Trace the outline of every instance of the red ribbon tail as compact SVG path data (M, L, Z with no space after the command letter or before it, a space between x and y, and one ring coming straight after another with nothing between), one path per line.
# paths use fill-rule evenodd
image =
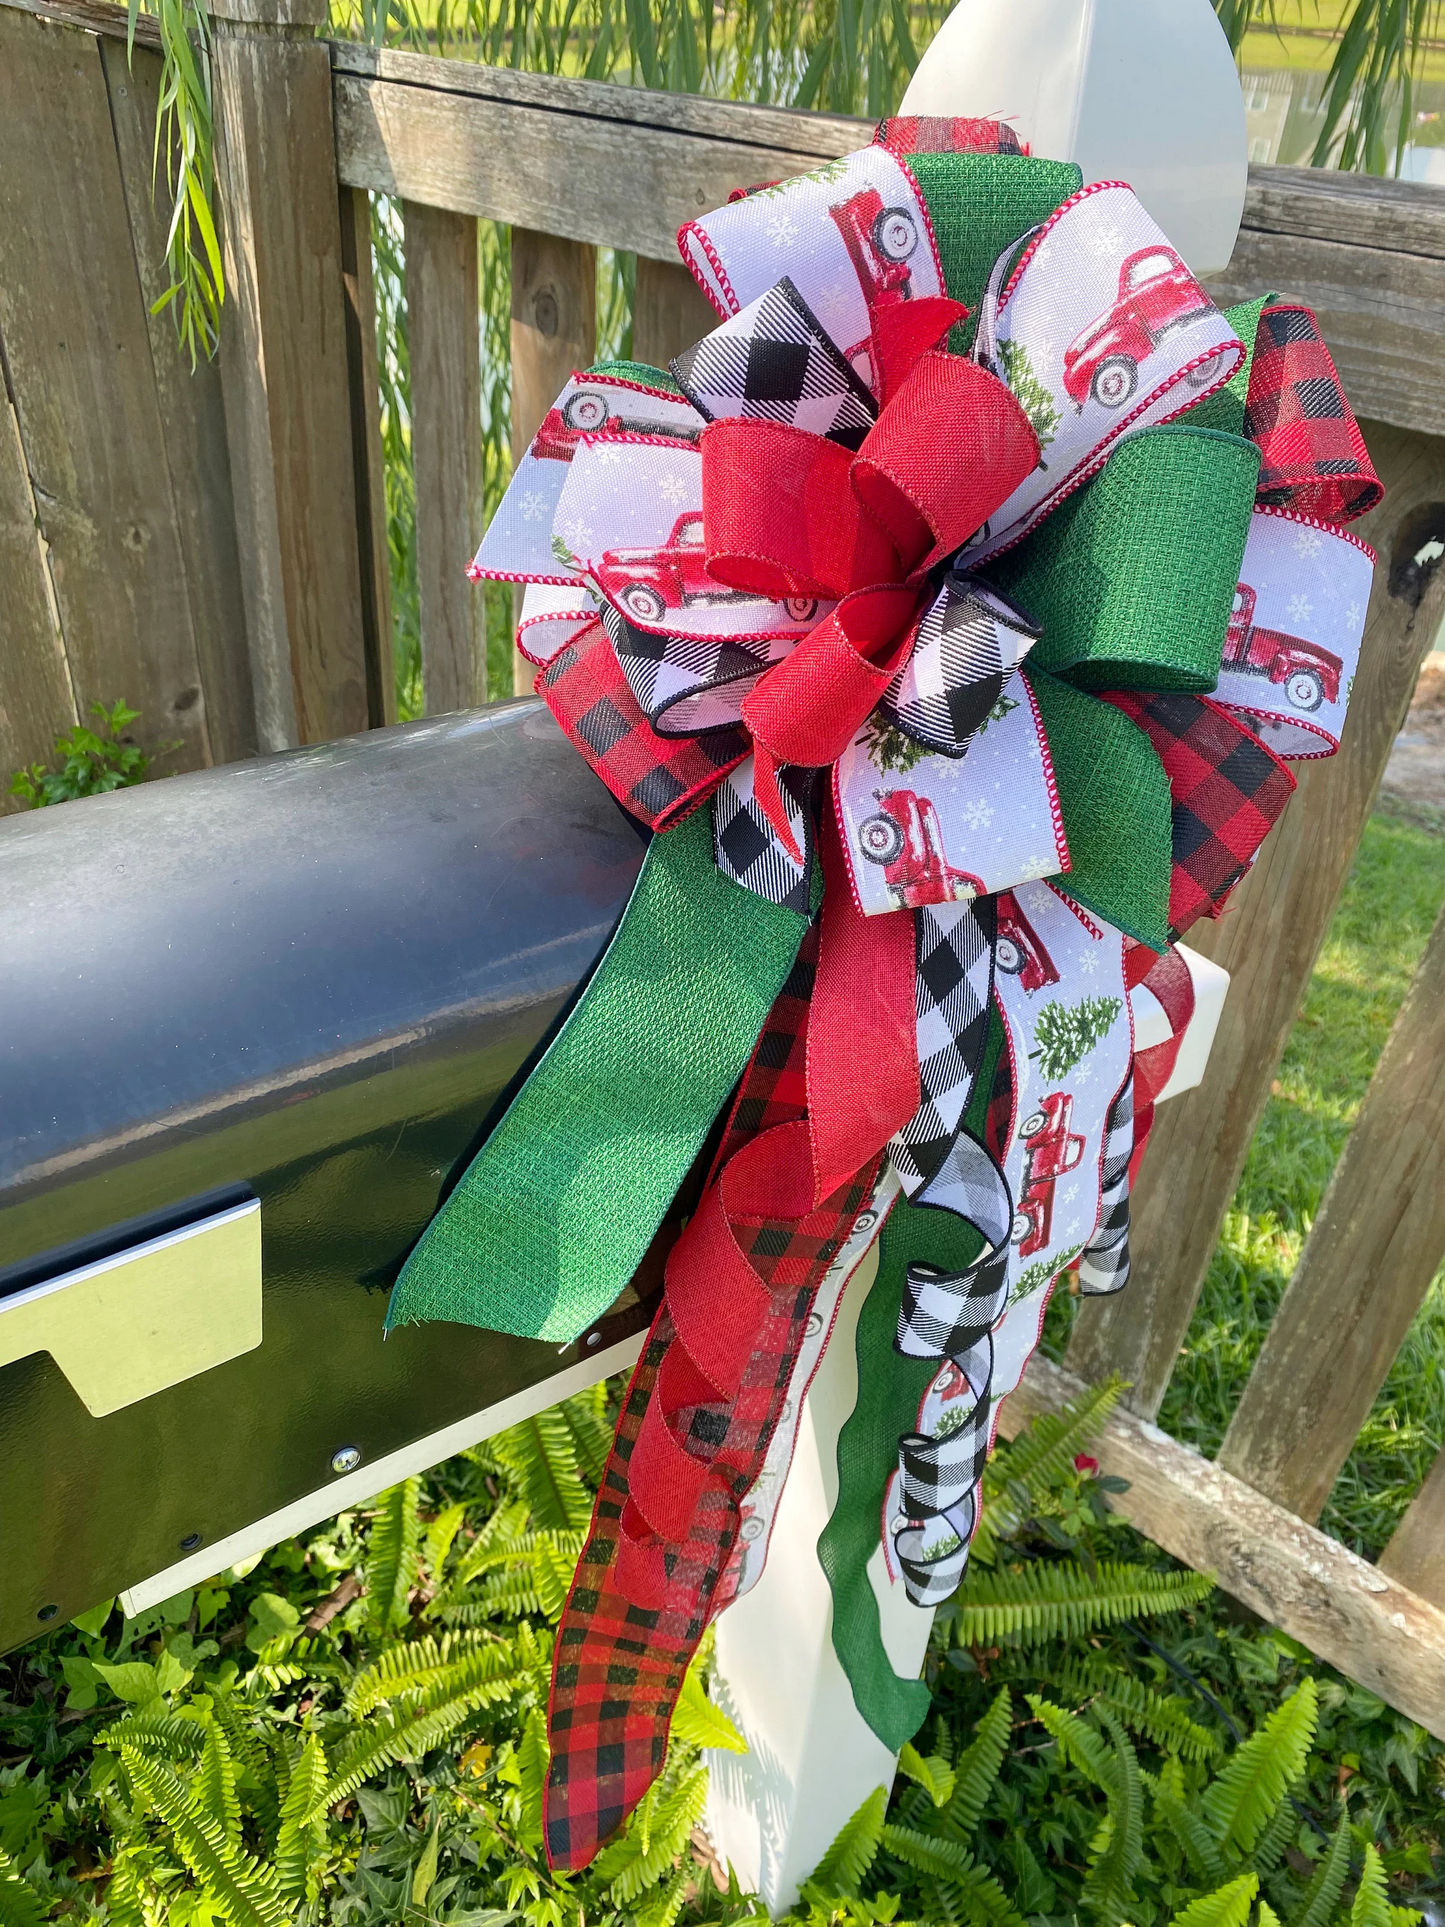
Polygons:
M764 743L754 740L754 796L762 813L790 858L801 867L805 860L791 825L783 796L777 781L777 765Z

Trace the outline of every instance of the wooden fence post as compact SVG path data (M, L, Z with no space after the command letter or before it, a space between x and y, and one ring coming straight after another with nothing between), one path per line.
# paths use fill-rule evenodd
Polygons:
M470 707L487 701L484 599L465 574L481 528L482 474L478 236L476 217L404 201L406 280L409 331L412 444L416 488L417 564L423 690L428 716Z
M340 188L342 263L345 294L351 424L369 723L374 728L397 722L397 708L384 461L381 439L376 320L372 264L370 194L363 189Z
M719 318L687 269L677 262L662 262L639 255L636 264L633 334L633 353L638 360L665 369L672 358L718 326Z
M346 338L346 318L329 53L313 32L325 19L325 0L214 0L213 76L227 287L221 360L259 745L267 751L366 729L368 705Z
M7 514L30 515L30 543L41 535L65 661L62 679L41 626L34 578L27 553L11 642L11 594L0 596L7 701L15 647L37 668L37 684L15 710L22 756L50 754L54 732L97 703L124 699L139 712L147 740L179 739L165 768L198 768L213 760L184 544L179 533L161 381L152 351L157 334L168 358L177 350L148 319L136 258L146 245L145 229L133 236L117 145L118 131L98 37L6 8L0 16L0 332L5 362L2 466L15 461L12 421L18 428L25 473L6 486ZM122 127L130 100L116 103Z
M1441 1451L1379 1560L1380 1571L1445 1610L1445 1450Z
M546 413L574 369L586 367L594 358L596 338L596 251L594 246L514 226L511 231L511 277L512 454L514 466L531 442ZM515 650L513 654L513 690L518 695L531 693L536 670ZM520 589L514 599L514 609L520 610Z
M1445 1252L1445 917L1442 911L1374 1073L1355 1126L1330 1181L1305 1247L1244 1390L1218 1455L1220 1466L1309 1521L1317 1520Z
M1391 744L1404 719L1421 660L1445 607L1445 570L1423 579L1414 558L1432 537L1445 538L1445 440L1368 421L1362 426L1388 496L1357 528L1380 555L1342 750L1331 759L1299 767L1299 790L1220 923L1194 925L1189 942L1229 970L1233 983L1205 1081L1158 1119L1134 1199L1131 1285L1117 1298L1082 1301L1066 1357L1071 1372L1094 1383L1116 1369L1130 1382L1129 1405L1148 1418L1159 1409L1294 1019L1371 807Z

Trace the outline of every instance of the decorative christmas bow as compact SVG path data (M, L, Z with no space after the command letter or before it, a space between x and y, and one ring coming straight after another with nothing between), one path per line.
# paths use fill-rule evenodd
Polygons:
M1228 896L1295 786L1282 758L1335 748L1364 620L1372 556L1336 525L1378 500L1379 487L1310 316L1263 300L1221 315L1127 187L1019 155L998 124L893 121L866 150L688 223L678 242L723 323L663 372L616 363L573 376L521 463L472 567L477 576L527 582L518 639L562 728L625 807L656 831L630 906L580 1002L402 1271L389 1318L444 1316L566 1343L603 1312L632 1277L725 1105L726 1119L693 1212L667 1254L664 1300L633 1378L557 1642L546 1824L553 1864L583 1866L659 1771L673 1702L708 1619L759 1575L802 1401L847 1275L884 1224L879 1276L858 1322L860 1402L839 1443L840 1501L819 1549L834 1592L834 1641L864 1715L893 1746L917 1729L928 1695L888 1667L866 1566L882 1532L890 1575L920 1605L946 1598L962 1576L998 1400L1019 1381L1055 1277L1075 1261L1086 1292L1126 1283L1129 1183L1193 999L1173 938ZM1152 999L1173 1041L1134 1053L1133 1014Z

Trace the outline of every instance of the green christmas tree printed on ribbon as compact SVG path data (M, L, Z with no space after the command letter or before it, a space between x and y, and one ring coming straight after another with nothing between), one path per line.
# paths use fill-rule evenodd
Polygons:
M1051 392L1037 376L1027 352L1021 343L1004 339L997 344L997 358L1006 384L1020 404L1038 439L1041 451L1051 443L1062 419Z
M863 741L871 760L879 769L893 773L906 774L931 753L928 748L890 722L880 708L874 711L864 726Z
M1107 1035L1122 1008L1121 1000L1111 997L1083 998L1072 1007L1053 999L1040 1009L1035 1025L1036 1048L1028 1054L1037 1063L1045 1082L1058 1083Z

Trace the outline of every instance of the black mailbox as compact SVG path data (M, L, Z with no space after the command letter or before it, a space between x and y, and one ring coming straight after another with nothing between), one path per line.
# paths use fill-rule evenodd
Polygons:
M4 820L0 839L0 1650L119 1591L138 1607L163 1597L629 1362L647 1315L630 1289L603 1322L567 1349L452 1325L405 1329L382 1342L387 1289L430 1215L555 1027L607 942L640 868L644 842L536 702L416 724Z

